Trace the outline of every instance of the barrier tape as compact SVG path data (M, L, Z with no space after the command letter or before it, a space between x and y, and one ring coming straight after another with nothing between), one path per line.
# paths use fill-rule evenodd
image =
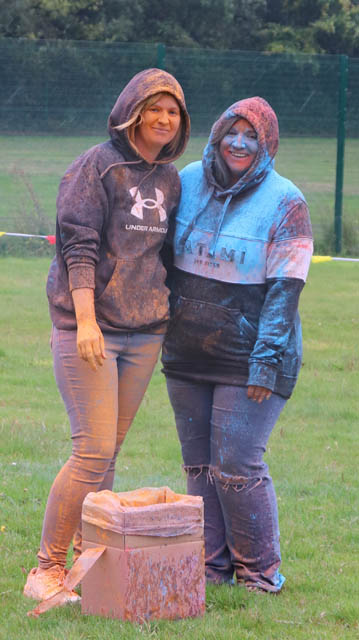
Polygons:
M50 243L48 244L52 245L56 244L56 236L54 235L43 235L31 234L19 233L0 231L0 237L3 236L23 237L26 238L40 238L45 239Z
M56 235L39 235L35 234L15 233L10 232L0 231L0 237L3 236L24 237L27 238L40 238L45 239L52 245L56 244ZM332 261L359 262L359 258L346 258L342 257L322 256L316 255L312 257L312 263L318 263Z
M312 262L315 263L325 262L330 261L335 261L354 262L359 262L359 258L345 258L341 257L321 256L313 256L312 258Z

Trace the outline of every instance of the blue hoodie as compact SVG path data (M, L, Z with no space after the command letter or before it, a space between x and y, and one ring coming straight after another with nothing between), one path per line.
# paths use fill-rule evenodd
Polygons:
M244 386L255 385L265 387L285 397L291 396L301 365L302 341L298 302L309 268L312 252L312 235L307 203L298 188L274 170L274 161L279 139L277 119L269 104L260 97L240 101L229 107L214 125L201 162L192 163L181 172L182 196L172 231L174 263L170 276L171 296L171 320L163 350L163 362L165 375L186 379ZM250 168L233 186L226 188L218 183L214 164L220 140L228 129L228 123L244 117L257 132L258 152Z

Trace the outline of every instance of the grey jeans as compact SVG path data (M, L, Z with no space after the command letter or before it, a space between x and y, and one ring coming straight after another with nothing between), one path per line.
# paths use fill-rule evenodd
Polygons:
M268 591L275 592L281 589L285 578L278 571L281 562L277 505L273 484L263 457L270 434L286 401L276 394L259 404L247 398L247 389L242 387L185 381L168 377L167 386L176 421L187 478L188 494L202 496L204 500L205 524L206 572L207 580L216 583L231 582L234 572L238 582Z

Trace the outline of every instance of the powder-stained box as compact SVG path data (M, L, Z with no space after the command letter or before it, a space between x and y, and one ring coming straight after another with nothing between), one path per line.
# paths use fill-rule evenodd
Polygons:
M171 619L193 617L203 615L205 604L204 550L203 533L203 498L176 494L166 487L157 489L147 488L118 494L108 491L88 494L83 504L82 523L83 551L104 544L107 548L82 580L82 613L92 614L138 622L161 618Z

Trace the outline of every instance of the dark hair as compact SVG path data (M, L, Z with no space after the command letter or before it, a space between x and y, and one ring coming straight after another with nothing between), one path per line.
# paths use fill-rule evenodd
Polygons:
M214 148L214 158L212 168L215 179L221 187L226 188L230 184L231 178L231 174L220 152L220 145L222 140L229 131L233 125L240 117L239 116L235 116L223 122L223 126L218 129L213 136L211 142Z

